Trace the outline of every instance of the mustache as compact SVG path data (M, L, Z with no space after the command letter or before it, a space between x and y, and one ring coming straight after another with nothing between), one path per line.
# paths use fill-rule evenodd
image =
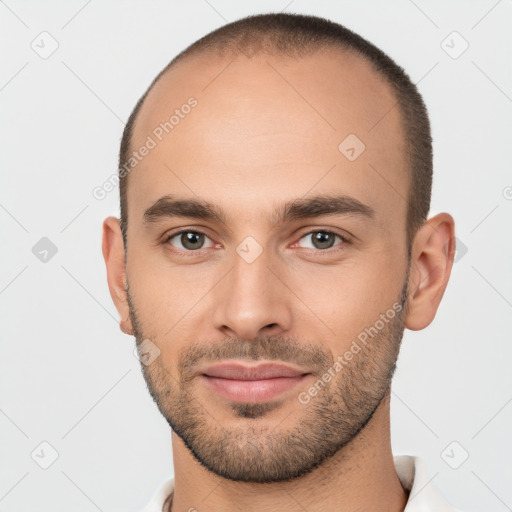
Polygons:
M272 336L248 340L242 340L234 338L227 338L221 342L209 343L195 343L186 348L179 356L178 368L182 379L186 380L192 377L199 363L207 361L213 363L220 360L239 359L265 360L278 361L308 368L313 373L321 373L325 368L329 368L334 362L332 355L327 351L321 350L318 345L300 342L294 339L281 336Z

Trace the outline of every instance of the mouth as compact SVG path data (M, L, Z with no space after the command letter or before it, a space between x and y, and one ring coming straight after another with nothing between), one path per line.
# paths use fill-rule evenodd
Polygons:
M257 403L266 402L294 388L304 381L311 373L287 365L271 363L266 363L255 366L250 366L238 363L226 362L209 367L198 375L210 390L231 401L249 403Z

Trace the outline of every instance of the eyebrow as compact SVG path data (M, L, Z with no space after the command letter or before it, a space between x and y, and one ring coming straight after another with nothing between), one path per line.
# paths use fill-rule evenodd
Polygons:
M373 208L352 197L344 195L318 195L315 196L291 200L278 208L270 215L270 224L277 225L294 220L304 219L327 215L354 215L371 220L375 219L376 214ZM163 219L177 217L186 217L217 222L226 225L226 214L219 208L205 200L193 199L178 199L170 195L166 195L157 200L154 204L145 210L143 216L143 222L147 225L158 222Z

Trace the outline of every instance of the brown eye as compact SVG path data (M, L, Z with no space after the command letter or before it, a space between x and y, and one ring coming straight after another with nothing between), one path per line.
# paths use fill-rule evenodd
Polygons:
M200 232L192 231L184 231L171 236L168 240L175 248L191 251L213 246L212 241L204 234ZM207 244L205 247L205 241Z
M305 245L300 245L303 247L317 249L328 249L333 247L336 245L340 245L335 243L337 239L343 242L343 238L335 233L327 231L314 231L307 234L301 238L301 241L306 239Z
M187 232L181 234L180 240L183 246L187 249L193 250L200 249L204 243L204 235L199 233L191 232Z

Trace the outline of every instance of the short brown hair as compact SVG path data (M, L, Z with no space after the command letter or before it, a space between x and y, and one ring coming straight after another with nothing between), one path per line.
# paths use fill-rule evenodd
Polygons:
M249 56L261 51L270 54L280 54L292 57L306 56L322 49L335 47L355 52L371 64L374 69L391 87L396 97L396 104L400 110L406 136L407 157L411 175L407 212L407 245L409 251L415 233L427 218L430 206L433 168L432 141L428 113L416 86L402 68L381 50L357 34L342 25L320 17L298 14L270 13L246 17L223 26L196 41L180 53L160 72L136 104L125 126L120 147L119 170L129 160L131 139L136 118L146 97L159 78L180 60L205 52L215 52L220 55L242 53ZM127 174L119 172L121 227L125 248L127 243Z

